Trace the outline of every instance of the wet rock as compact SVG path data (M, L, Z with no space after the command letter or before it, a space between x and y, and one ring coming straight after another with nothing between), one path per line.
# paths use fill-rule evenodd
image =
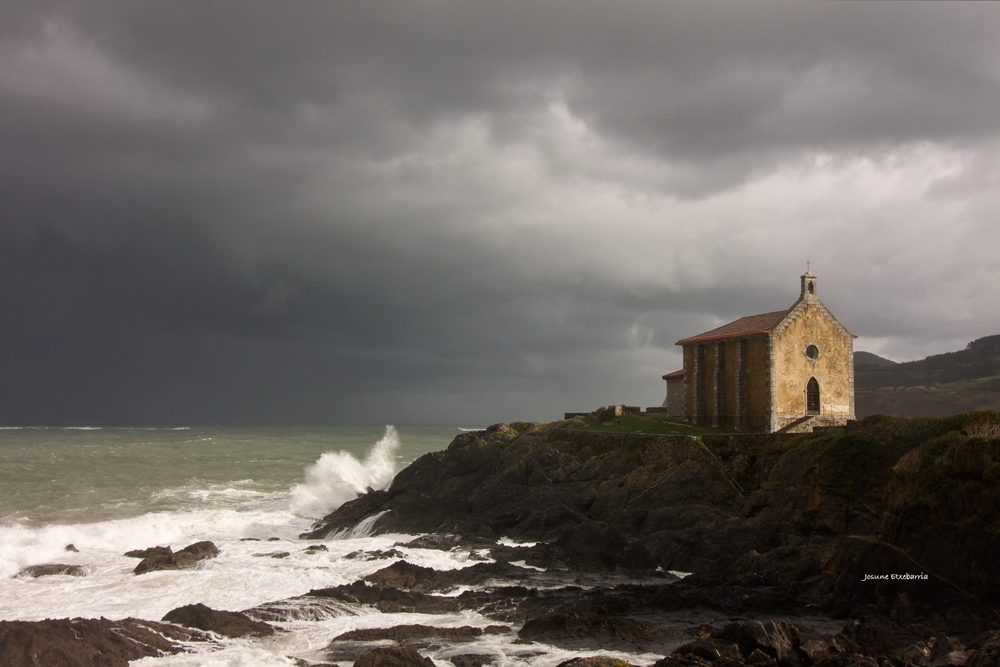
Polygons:
M211 541L203 541L191 545L174 553L169 552L165 553L159 551L143 558L133 571L137 575L152 571L184 569L194 567L199 561L216 557L220 551Z
M214 610L203 604L198 603L177 608L169 612L163 617L163 621L210 632L229 637L241 637L252 636L257 637L274 635L273 627L263 622L252 619L244 613Z
M303 550L304 552L309 553L328 552L328 546L321 544L316 545L312 545L308 547Z
M508 626L490 625L485 629L471 626L451 627L437 627L418 624L409 624L382 628L371 628L354 630L339 635L332 640L333 642L346 641L369 642L383 640L389 640L397 642L415 643L420 640L431 639L441 639L454 642L469 641L485 635L507 634L512 630Z
M291 552L283 551L281 552L273 552L253 554L252 557L267 557L277 559L282 559L288 557Z
M516 580L523 581L539 573L535 570L505 563L477 563L471 566L454 570L441 571L414 565L406 561L398 561L368 576L364 580L375 585L422 592L438 590L448 590L458 586L476 586L492 580Z
M425 613L429 614L452 613L462 609L458 600L452 597L444 597L397 589L392 587L370 586L364 582L354 582L354 583L326 589L319 589L311 591L303 597L320 598L332 598L348 603L374 606L384 613Z
M68 552L74 552L78 553L79 551L75 546L74 544L70 543L70 544L65 545L64 550Z
M789 662L798 662L798 657L794 650L801 644L799 631L797 627L787 622L761 621L747 621L728 624L716 637L738 644L749 661L750 655L754 650L760 650L766 655L782 663Z
M345 558L353 560L363 560L367 561L374 560L381 560L395 558L403 558L405 554L395 549L379 550L368 551L360 550L352 552L346 555Z
M171 547L167 546L156 546L145 549L128 551L124 555L127 557L138 558L142 559L152 557L164 557L171 556L173 553Z
M556 642L567 640L587 639L600 642L610 640L631 643L639 642L650 639L657 631L657 627L650 623L641 622L627 617L611 616L586 616L573 612L559 612L528 620L517 634L521 640Z
M496 656L488 654L469 653L467 654L460 654L451 656L450 660L455 667L481 667L492 664L497 660Z
M449 534L430 533L416 538L406 543L398 542L392 546L399 547L417 548L449 551L457 547L464 546L467 542L460 536Z
M360 655L354 662L354 667L436 667L436 663L429 658L422 657L416 650L409 648L377 648Z
M130 661L146 657L158 657L186 650L180 642L205 641L210 638L203 633L154 622L134 619L112 621L103 619L53 619L32 622L18 621L0 621L0 665L15 667L25 666L38 667L127 667Z
M82 577L87 576L88 572L84 567L77 565L53 563L47 563L27 567L18 572L15 576L19 578L36 578L44 576L61 575L66 575L78 577Z
M353 605L333 598L319 598L303 596L265 603L242 611L248 616L256 620L267 622L312 621L322 621L337 617L357 615L358 611Z
M635 667L623 660L606 656L593 656L591 657L576 657L561 663L556 667Z
M395 563L365 577L365 581L379 586L390 587L405 590L412 589L419 583L432 579L438 573L433 569L414 565L404 560Z
M437 627L415 624L389 627L360 629L344 633L334 638L327 648L326 658L336 662L355 660L360 655L371 648L373 642L393 642L396 646L416 649L437 649L447 644L471 642L486 634L506 634L510 632L510 628L506 626L490 626L485 629L471 626L453 627Z

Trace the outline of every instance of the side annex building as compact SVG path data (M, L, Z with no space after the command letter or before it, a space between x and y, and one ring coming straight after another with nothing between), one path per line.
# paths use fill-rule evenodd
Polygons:
M667 395L664 405L672 415L685 417L693 423L754 432L808 431L817 426L840 426L855 418L853 360L853 342L856 337L839 322L817 297L817 276L808 271L802 275L799 299L789 309L744 317L707 332L677 341L683 350L683 369L662 376L667 383Z

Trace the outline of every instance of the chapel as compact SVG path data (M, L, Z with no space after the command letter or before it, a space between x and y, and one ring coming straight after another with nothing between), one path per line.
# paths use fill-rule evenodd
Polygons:
M678 341L683 350L683 369L663 376L667 383L667 397L664 404L673 415L685 417L694 423L755 432L792 432L809 431L816 426L839 426L854 418L853 334L842 325L818 298L816 275L808 271L802 275L799 298L789 309L744 317L712 330Z

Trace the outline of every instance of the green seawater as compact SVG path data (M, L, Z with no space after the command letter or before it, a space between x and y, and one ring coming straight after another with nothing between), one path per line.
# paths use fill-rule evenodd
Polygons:
M250 500L255 504L269 500L287 504L289 489L304 482L306 470L324 453L344 451L360 461L386 433L385 426L342 426L334 427L193 427L180 429L148 427L105 427L89 429L50 427L0 428L0 525L74 524L132 517L149 512L206 507L238 507ZM398 426L399 446L395 453L397 471L427 452L444 449L461 430L455 426Z

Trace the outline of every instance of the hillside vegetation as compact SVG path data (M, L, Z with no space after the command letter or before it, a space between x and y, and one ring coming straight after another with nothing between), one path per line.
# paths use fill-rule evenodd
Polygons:
M1000 409L1000 334L971 341L964 350L932 356L917 361L895 364L868 353L855 353L855 388L856 414L860 418L879 413L901 416L943 416L973 410Z

